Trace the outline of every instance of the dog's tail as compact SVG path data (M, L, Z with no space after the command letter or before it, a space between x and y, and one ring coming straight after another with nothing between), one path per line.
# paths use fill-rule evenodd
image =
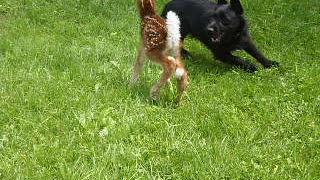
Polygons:
M139 12L141 19L145 17L146 16L154 15L155 13L155 5L154 0L137 0L137 4Z

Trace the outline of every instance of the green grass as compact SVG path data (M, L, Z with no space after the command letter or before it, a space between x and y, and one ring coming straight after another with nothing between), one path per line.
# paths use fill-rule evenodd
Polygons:
M238 68L215 61L210 53L197 40L187 39L186 45L193 55L193 59L185 60L189 75L190 83L182 103L178 108L174 106L175 88L169 86L163 89L157 104L150 104L148 100L148 91L161 72L160 68L151 63L145 65L138 85L130 91L127 87L138 44L138 19L134 1L90 0L0 0L0 179L202 179L320 179L320 61L319 37L320 1L316 0L303 1L289 0L285 2L280 0L242 0L253 38L259 47L266 56L281 63L281 67L277 69L264 69L259 64L260 71L251 75ZM157 0L159 13L166 1ZM236 52L250 61L255 61L243 52Z

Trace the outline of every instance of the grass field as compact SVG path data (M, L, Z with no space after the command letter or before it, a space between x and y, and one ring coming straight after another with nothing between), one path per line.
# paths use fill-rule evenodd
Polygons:
M183 101L179 107L174 105L175 89L175 82L162 90L157 104L149 104L148 91L161 72L161 68L151 63L145 64L140 80L136 87L130 90L127 86L138 45L138 31L139 23L134 0L0 0L0 179L269 179L320 179L320 173L320 34L320 0L297 1L293 0L242 0L246 15L250 23L250 30L254 40L266 56L281 63L280 68L264 69L259 65L260 71L252 74L235 67L214 60L210 52L194 39L187 39L186 46L193 55L193 59L185 60L190 83ZM167 0L157 0L159 13ZM242 52L236 52L247 59L254 62L253 58Z

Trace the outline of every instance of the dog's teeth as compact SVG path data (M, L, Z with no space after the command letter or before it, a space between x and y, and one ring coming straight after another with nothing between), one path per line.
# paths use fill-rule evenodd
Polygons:
M220 39L218 38L212 38L210 39L214 42L219 42Z

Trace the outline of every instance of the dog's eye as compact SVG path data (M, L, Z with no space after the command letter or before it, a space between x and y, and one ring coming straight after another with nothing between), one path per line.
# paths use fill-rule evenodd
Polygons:
M223 16L219 17L221 18L221 23L225 26L229 25L231 23L229 19L227 17Z

